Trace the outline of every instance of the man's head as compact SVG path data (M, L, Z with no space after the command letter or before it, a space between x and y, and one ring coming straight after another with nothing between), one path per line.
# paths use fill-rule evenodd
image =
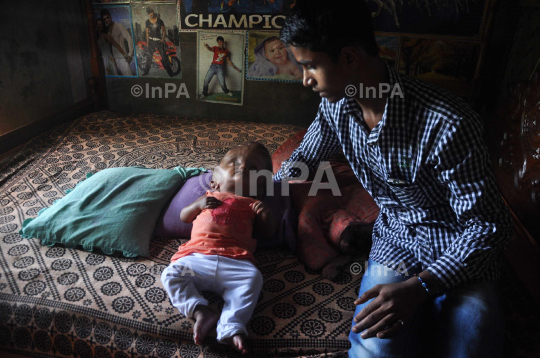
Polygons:
M150 19L153 19L155 17L155 13L153 9L149 7L148 8L147 6L146 11Z
M270 155L265 146L256 142L247 142L235 147L228 151L220 162L218 166L215 167L210 185L211 189L218 191L234 193L238 195L254 197L261 200L266 194L267 180L272 181L272 163Z
M266 58L271 62L276 65L281 65L287 62L288 59L287 50L285 46L281 40L277 36L272 36L266 40L264 47L265 53Z
M104 32L105 28L105 26L102 19L101 18L97 18L95 21L95 30L97 34Z
M224 42L224 38L222 36L218 36L217 39L218 47L223 48Z
M309 86L332 102L337 102L345 96L345 87L350 84L358 85L357 80L365 73L370 71L368 67L378 56L378 49L374 34L371 13L364 0L327 1L323 0L298 0L292 12L287 18L280 33L281 40L287 45L291 45L291 50L296 59L304 68L304 85Z
M108 9L102 9L100 12L101 17L107 26L109 26L113 23L111 15Z

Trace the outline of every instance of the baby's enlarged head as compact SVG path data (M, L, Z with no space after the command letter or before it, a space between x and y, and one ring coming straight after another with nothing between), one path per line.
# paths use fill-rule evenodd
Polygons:
M262 199L266 194L266 188L272 184L272 163L270 155L266 147L258 142L246 142L229 150L220 162L218 166L215 167L210 186L214 191L228 192L243 196L247 196Z

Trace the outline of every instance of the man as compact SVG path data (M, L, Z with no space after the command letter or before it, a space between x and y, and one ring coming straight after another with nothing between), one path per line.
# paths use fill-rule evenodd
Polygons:
M290 46L296 59L303 67L303 82L322 96L318 114L310 126L300 146L282 166L275 179L300 176L294 163L303 162L312 170L341 147L359 180L374 198L381 210L374 227L367 272L363 276L350 336L351 346L348 357L501 357L504 332L498 292L502 253L512 233L511 219L496 187L483 141L479 116L460 98L434 86L399 74L383 62L378 56L370 12L364 1L299 0L281 30L281 40ZM359 85L376 88L377 96L345 97L357 91Z
M149 18L146 22L146 41L148 45L146 55L145 67L142 74L144 76L148 75L152 63L153 53L157 50L161 57L161 61L165 69L170 77L174 77L174 73L171 68L171 64L164 48L166 33L164 22L156 16L154 10L148 6L146 9Z
M122 24L114 22L108 9L102 9L100 13L102 18L107 26L109 35L123 48L126 41L129 49L124 56L116 47L112 47L112 54L115 60L118 71L121 75L128 76L133 76L130 65L134 53L132 37Z
M208 91L209 85L214 76L217 75L219 83L224 93L230 96L233 96L233 92L229 91L226 85L224 74L224 67L225 61L236 70L239 72L243 72L235 66L230 59L230 54L229 50L224 47L225 42L223 36L217 36L217 42L218 46L209 47L209 46L206 42L204 45L206 49L213 53L213 59L205 78L204 83L202 95L203 98L209 96Z

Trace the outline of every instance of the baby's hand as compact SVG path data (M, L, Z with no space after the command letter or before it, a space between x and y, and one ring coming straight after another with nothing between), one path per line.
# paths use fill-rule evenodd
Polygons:
M209 209L213 209L219 207L222 203L223 202L214 197L204 197L199 201L199 206L200 210Z
M269 210L267 206L266 207L262 201L258 201L258 202L250 204L250 206L255 213L257 215L258 215L263 212Z

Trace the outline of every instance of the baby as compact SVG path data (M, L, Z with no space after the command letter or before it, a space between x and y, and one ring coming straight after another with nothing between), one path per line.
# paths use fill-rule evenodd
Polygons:
M266 40L264 47L265 51L265 55L267 59L278 67L277 75L282 74L294 76L297 79L302 79L303 75L296 65L288 59L288 53L286 48L282 41L277 37L273 36Z
M289 58L289 54L283 42L276 36L269 36L254 48L255 62L248 68L248 76L253 77L277 77L285 79L290 79L301 80L303 76L301 69L292 55Z
M246 143L238 146L228 151L214 171L210 184L210 191L182 210L179 218L186 223L193 222L191 240L179 247L178 252L171 258L171 263L162 273L161 280L174 306L187 317L195 319L194 329L194 342L200 346L207 333L217 324L217 340L222 343L229 344L243 354L247 353L245 342L247 335L246 325L252 316L262 285L263 279L262 275L255 265L253 253L256 247L256 240L252 238L253 228L269 237L275 233L271 211L267 209L261 201L265 194L266 181L264 176L250 176L250 171L260 172L268 169L268 177L271 178L272 164L268 150L261 143ZM208 302L199 292L212 291L223 297L224 306L220 317L208 307Z

